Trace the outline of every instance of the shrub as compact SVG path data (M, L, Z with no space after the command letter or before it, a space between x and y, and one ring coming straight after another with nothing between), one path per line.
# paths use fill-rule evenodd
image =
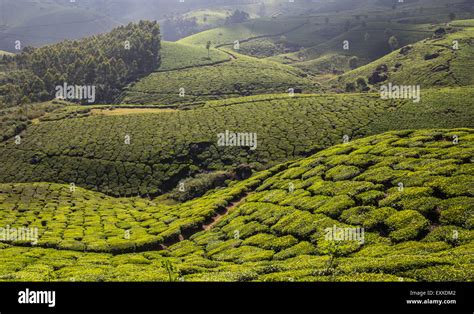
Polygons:
M181 202L187 201L201 196L205 194L208 191L216 187L224 186L226 181L231 178L231 174L223 171L218 172L206 173L196 175L194 178L189 178L182 181L169 195L171 198Z
M170 252L170 255L174 257L179 257L188 256L192 254L198 253L202 254L203 252L202 248L198 246L193 242L188 240L184 240L175 244L169 248Z
M361 248L363 244L358 241L348 240L350 241L344 240L338 241L325 239L325 236L322 236L317 239L317 250L319 254L326 255L331 255L333 258L336 257L346 256L350 254L355 252Z
M434 213L441 200L437 198L433 197L418 197L420 198L408 199L407 199L400 201L400 204L404 210L415 210L426 216Z
M290 235L282 237L277 237L273 235L269 234L262 233L251 237L245 240L242 244L245 245L250 245L259 247L264 249L268 249L276 251L280 251L287 248L292 246L298 243L297 239Z
M383 166L381 167L372 167L367 170L363 173L357 177L356 176L355 180L368 181L375 183L387 183L396 178L400 174L396 171L389 167Z
M439 265L428 267L415 269L404 272L402 275L408 276L420 281L433 282L454 282L452 281L461 282L467 282L472 280L472 274L474 271L474 267L470 264L459 264L455 265Z
M236 263L253 262L259 261L268 260L272 259L274 252L270 250L266 250L259 248L251 246L241 246L237 248L231 248L219 253L212 256L212 259L219 261L231 261Z
M359 168L352 166L339 165L330 169L326 172L326 179L336 181L338 181L350 179L358 175L360 172Z
M443 241L452 245L456 245L465 244L470 242L474 240L474 231L461 228L458 226L454 226L451 225L447 226L440 226L433 229L423 240L430 242L439 241Z
M449 224L460 226L469 229L474 226L474 198L466 197L458 197L442 201L440 205L441 210L440 217L440 222L444 224L451 225Z
M309 255L316 254L316 248L310 243L306 241L302 241L297 244L280 252L275 254L274 257L275 260L282 260L290 258L301 255Z
M358 67L359 59L358 57L354 56L353 56L349 59L348 63L349 61L349 67L352 69L354 69Z
M317 227L314 222L313 215L307 212L298 210L288 215L284 216L273 226L270 228L280 234L290 234L295 236L301 238L307 237L316 231Z
M290 203L286 205L291 205L296 207L296 208L308 211L312 211L312 212L321 206L325 203L330 199L330 197L321 195L316 195L318 196L307 196L301 197L296 199ZM282 205L284 204L283 202Z
M231 238L237 235L238 235L238 237L243 239L254 235L259 233L268 231L269 230L268 226L260 223L256 221L251 221L249 223L234 227L233 230L229 231L227 235L230 239Z
M367 82L365 78L361 77L359 77L356 81L357 88L362 91L368 91L369 89L368 85L367 87Z
M207 245L206 250L208 256L212 256L213 255L221 252L230 248L237 247L242 243L242 240L238 239L229 239L231 240L223 241L219 241L211 242Z
M360 201L364 205L376 205L380 199L384 198L385 194L384 192L375 190L370 190L356 195L356 199Z
M458 196L474 196L474 177L467 175L457 175L459 176L447 177L440 177L432 182L428 183L428 186L432 187L437 190L449 197Z
M323 205L318 208L313 212L318 213L323 213L331 217L336 218L346 209L355 205L355 203L349 196L345 195L339 195L333 197L329 200Z
M356 91L356 87L354 83L352 82L348 82L347 84L346 82L345 91L348 92L352 92Z
M404 210L394 214L385 220L385 224L388 226L390 232L389 237L393 240L397 242L411 240L417 238L422 232L426 231L429 225L429 221L416 211L412 210Z
M341 216L341 219L347 223L355 225L361 225L367 229L372 229L382 224L385 220L396 212L396 210L390 207L377 208L372 206L360 206L358 207L354 207L344 211Z
M389 195L385 198L379 201L379 206L392 206L392 207L396 206L401 207L401 201L406 201L419 199L422 197L430 197L433 192L431 188L425 187L404 187L401 191L395 188L389 190Z

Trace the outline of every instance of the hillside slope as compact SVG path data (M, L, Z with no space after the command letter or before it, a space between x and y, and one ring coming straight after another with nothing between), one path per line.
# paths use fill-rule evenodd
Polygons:
M391 83L395 85L419 85L423 88L428 88L434 86L462 86L474 84L474 61L472 57L474 53L474 27L472 27L473 20L457 21L452 24L451 32L445 33L399 49L376 61L342 75L331 82L343 84L356 81L358 77L369 78L378 68L386 66L387 71L381 74L383 80L374 85Z
M21 242L0 245L0 280L115 281L166 281L171 280L192 281L472 281L474 186L471 156L474 152L474 131L470 129L437 129L431 130L389 132L335 146L304 159L280 165L228 188L212 192L202 198L174 207L164 208L150 202L133 199L110 199L100 194L79 189L71 191L69 186L45 184L0 184L0 221L13 227L38 226L40 230L37 245L74 251L22 246L32 244ZM358 236L344 241L327 235L336 228L359 231ZM159 265L165 260L175 266L171 279ZM142 253L111 255L111 252L147 251ZM45 199L56 199L55 204L45 203ZM103 253L85 253L84 249ZM25 205L34 210L26 212Z
M120 101L125 104L153 104L158 105L195 103L210 100L262 94L285 93L291 88L306 93L319 91L319 86L313 83L301 70L274 62L257 59L232 52L227 54L233 59L228 62L223 62L220 56L213 56L209 61L217 64L210 66L202 66L198 63L193 67L173 71L159 72L153 73L137 82L125 90Z
M231 57L227 54L216 49L207 50L204 45L202 46L195 46L172 42L162 42L161 59L161 64L157 71L161 72L166 71L180 70L182 69L200 66L217 64L231 60Z
M383 100L376 94L320 95L298 95L291 97L287 94L250 97L210 102L205 105L187 110L166 110L153 113L145 110L143 114L96 115L91 111L93 107L67 107L44 116L39 123L28 126L26 130L20 133L21 143L17 145L14 137L0 144L1 161L0 183L42 181L64 183L74 183L78 186L104 192L110 195L156 195L171 190L182 180L198 173L233 168L243 165L250 165L256 169L309 154L342 141L345 135L355 138L395 129L446 127L474 127L472 118L474 106L466 105L465 99L474 99L472 88L429 90L418 104L408 100ZM241 133L256 133L257 139L255 150L247 146L219 146L218 135L227 131Z

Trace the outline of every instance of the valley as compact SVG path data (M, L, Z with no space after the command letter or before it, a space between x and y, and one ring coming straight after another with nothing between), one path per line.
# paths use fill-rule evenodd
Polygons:
M469 0L424 0L395 3L391 0L313 1L286 3L275 1L211 1L165 7L161 0L139 8L126 0L76 3L34 0L28 9L12 1L4 1L4 12L22 12L15 21L0 22L0 138L0 230L25 228L38 236L34 243L29 238L0 236L0 281L11 282L183 282L221 281L226 282L416 282L471 282L474 278L474 8ZM75 21L71 17L87 16L73 37L68 26L58 28L54 21ZM15 32L22 32L21 40L28 44L19 51L10 48ZM79 88L78 93L68 93L68 87Z

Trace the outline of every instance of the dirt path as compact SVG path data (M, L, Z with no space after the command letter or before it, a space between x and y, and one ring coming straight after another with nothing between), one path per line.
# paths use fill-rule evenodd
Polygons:
M248 196L248 193L246 193L236 201L231 203L227 206L226 206L224 210L219 213L218 213L212 218L212 222L208 224L203 225L203 230L207 231L211 229L225 217L230 211L238 206L244 202L246 197Z

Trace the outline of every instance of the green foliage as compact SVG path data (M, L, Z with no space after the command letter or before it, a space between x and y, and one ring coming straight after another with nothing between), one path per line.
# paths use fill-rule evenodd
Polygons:
M360 173L360 171L357 167L353 166L352 166L339 165L335 167L330 169L326 172L326 179L336 181L338 181L350 179L356 176Z
M155 195L167 192L175 188L181 180L194 176L200 172L209 172L237 167L242 164L265 165L301 156L342 141L342 133L334 131L332 127L356 129L362 124L372 124L371 119L378 120L391 105L371 95L358 95L354 97L343 95L334 95L330 99L321 95L311 96L272 95L212 102L201 108L165 112L123 115L91 115L83 112L84 108L80 107L76 118L71 110L75 108L48 114L45 118L53 121L29 126L21 145L16 145L13 140L0 145L3 170L0 174L0 182L21 182L36 181L69 183L72 179L76 185L116 196ZM256 150L250 150L246 147L218 147L217 135L225 130L255 132L258 136ZM130 136L130 144L125 143L125 135ZM280 124L284 124L289 128L281 129ZM463 110L470 111L469 107L462 106ZM341 109L333 113L334 106ZM359 158L360 164L366 163ZM289 181L284 188L288 189Z
M391 239L398 242L401 241L405 241L417 238L422 232L426 231L430 222L419 213L415 211L411 210L403 210L392 215L384 221L390 231L389 235Z
M232 261L236 263L254 262L256 261L269 260L274 256L274 252L270 250L266 250L251 246L241 246L237 248L231 248L221 253L216 254L211 257L215 260L222 261Z
M174 190L170 192L169 197L170 197L181 202L190 200L194 198L199 197L203 195L208 191L216 187L224 185L225 181L231 178L231 174L224 172L212 172L214 173L203 174L199 174L194 178L189 178L182 181Z
M285 236L281 237L277 237L270 234L260 233L244 240L242 244L245 245L256 246L262 248L276 251L280 251L288 248L298 243L297 239L290 235Z
M119 94L121 88L140 77L144 76L155 70L160 65L160 32L159 25L155 22L141 21L136 24L130 24L116 28L107 34L99 35L77 41L67 41L37 49L33 48L26 48L11 61L19 69L6 78L2 85L9 83L17 86L21 91L21 95L27 96L33 101L42 101L54 98L56 93L55 86L61 86L65 83L72 85L96 85L96 101L103 102L112 102ZM14 105L19 104L18 100L13 99L10 103ZM7 98L12 96L7 94L2 96Z
M215 49L209 49L209 51L203 47L194 46L172 42L162 42L161 53L161 63L158 69L158 72L170 71L174 71L187 68L212 65L224 62L230 61L230 57L225 53Z
M344 211L341 216L341 219L345 222L352 225L361 225L368 230L375 228L383 224L385 220L396 212L396 210L390 207L376 208L372 206L360 206L358 207L354 207Z
M316 254L317 251L315 247L310 243L306 241L300 241L299 243L278 253L274 255L274 259L277 260L283 260L297 256L304 255L309 255Z
M457 197L442 201L440 205L441 210L440 217L440 221L444 224L451 225L449 224L460 226L465 228L470 229L474 226L474 199L471 197Z
M469 43L474 36L474 29L469 21L454 23L458 27L453 31L440 36L423 40L412 45L408 46L409 43L399 35L391 36L389 44L393 52L373 62L344 74L337 80L333 80L334 83L342 87L349 82L353 82L359 77L369 77L376 68L383 64L387 65L388 73L388 80L395 85L402 85L409 81L411 85L421 85L423 89L432 86L468 86L473 84L473 78L468 69L473 59L468 57L473 54L473 47ZM452 49L455 42L459 43L459 49ZM438 57L425 59L426 55ZM399 47L403 48L396 50Z
M290 88L308 93L320 90L313 82L304 76L300 70L271 61L257 59L229 52L235 58L230 61L207 67L191 67L169 71L152 73L125 90L122 96L122 104L146 104L150 103L163 105L172 104L180 104L201 103L205 101L243 96L278 93L287 93Z

